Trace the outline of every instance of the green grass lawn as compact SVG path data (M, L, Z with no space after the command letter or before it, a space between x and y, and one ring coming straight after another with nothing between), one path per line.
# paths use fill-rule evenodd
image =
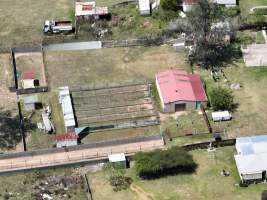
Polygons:
M250 13L250 9L256 6L265 6L267 5L267 1L265 0L239 0L239 6L241 10L241 14L242 16L246 16Z
M214 153L209 153L205 150L196 150L191 152L195 161L198 165L196 172L192 174L181 174L173 176L169 176L153 180L142 180L135 175L134 168L128 169L126 175L133 178L133 183L141 187L144 191L152 196L154 200L189 200L193 199L202 200L228 200L232 199L241 200L260 200L261 192L266 188L266 184L258 185L252 185L246 188L241 188L235 185L239 183L240 180L238 175L233 157L235 153L234 147L226 147L217 149ZM120 192L114 192L108 182L105 173L101 171L93 174L89 174L89 178L93 194L95 200L106 200L120 199L121 196L127 196L127 199L138 199L137 194L130 189ZM221 177L220 172L224 169L230 172L230 177Z
M267 97L265 86L267 83L266 68L247 68L240 59L238 62L235 62L224 69L224 71L229 81L227 84L222 77L216 84L212 79L208 71L201 70L202 77L207 81L208 87L212 87L218 85L224 86L230 88L231 83L239 83L242 89L233 91L234 101L239 104L237 109L233 114L233 119L228 122L221 122L212 123L213 126L217 126L221 129L226 129L229 137L233 137L246 135L250 135L261 134L266 133L267 128L267 124L265 123L267 119L267 107L264 102Z
M265 44L265 39L262 32L260 31L261 32L257 32L256 39L256 43L259 44Z
M126 39L144 37L155 37L159 35L161 35L162 31L167 27L168 23L154 14L154 15L145 17L140 15L137 5L128 5L130 6L126 7L115 8L111 10L112 14L118 16L118 21L117 25L113 25L112 29L112 34L111 38L114 39ZM158 11L153 11L156 12Z

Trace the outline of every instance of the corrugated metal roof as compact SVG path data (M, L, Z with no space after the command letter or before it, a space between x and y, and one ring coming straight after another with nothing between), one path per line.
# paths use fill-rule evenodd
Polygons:
M27 96L22 99L24 99L24 103L27 104L32 104L38 102L38 96L36 95L30 95L32 96Z
M158 83L160 91L160 93L165 104L174 102L179 101L193 101L206 102L207 98L200 79L200 76L196 74L187 74L185 71L176 69L169 69L164 71L160 72L156 75L156 79Z
M72 133L68 133L64 134L60 134L56 135L56 141L65 141L68 140L66 141L77 140L78 138L78 136L76 134Z
M139 0L139 10L141 11L145 11L150 10L150 0Z
M70 96L69 89L66 85L65 87L60 87L59 90L59 101L61 105L64 119L65 127L71 127L76 125L73 111L72 104Z
M34 79L34 72L24 72L22 75L21 79L24 80L30 79Z
M114 154L108 155L109 161L110 162L117 162L126 161L126 158L124 153L120 153L118 154Z

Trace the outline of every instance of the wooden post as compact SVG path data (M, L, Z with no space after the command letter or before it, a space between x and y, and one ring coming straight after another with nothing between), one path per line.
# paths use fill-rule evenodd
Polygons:
M209 133L212 133L213 131L208 118L206 113L205 110L204 106L201 104L201 109L204 119L205 122L209 131Z

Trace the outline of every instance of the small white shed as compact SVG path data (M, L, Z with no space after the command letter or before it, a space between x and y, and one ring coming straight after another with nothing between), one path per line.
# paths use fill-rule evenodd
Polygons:
M217 112L212 112L212 119L214 122L219 121L227 121L232 119L232 117L230 113L228 112L230 111L219 111Z
M140 15L149 15L151 14L150 1L151 0L139 0L139 9Z
M124 153L120 153L116 154L112 154L108 155L109 162L114 163L122 164L121 165L122 168L126 168L126 157Z

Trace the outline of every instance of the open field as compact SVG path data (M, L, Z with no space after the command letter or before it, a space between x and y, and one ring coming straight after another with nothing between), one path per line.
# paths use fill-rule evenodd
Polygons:
M38 1L32 0L24 0L26 1L15 0L11 2L7 0L2 0L4 1L0 1L0 5L1 11L0 15L1 23L1 29L0 31L1 41L0 47L4 47L19 46L25 44L39 44L43 36L42 31L42 27L44 20L49 19L60 19L64 20L69 18L69 9L74 5L73 1L63 0L53 1L55 0L42 0Z
M76 86L84 86L89 85L94 86L106 86L110 84L121 84L125 82L133 82L147 80L153 81L155 75L159 70L174 67L184 67L185 62L182 54L177 54L173 48L163 46L165 47L147 47L125 48L115 48L94 50L84 51L50 52L45 55L46 68L48 76L47 78L50 86L56 88L61 86L68 85L71 87Z
M54 191L58 191L57 194L59 195L53 195L53 199L58 200L69 199L73 200L82 199L86 199L85 186L83 181L78 174L75 174L74 170L70 169L58 169L54 170L48 170L27 172L11 175L0 175L0 199L8 199L13 200L18 199L25 200L36 199L40 199L40 194L46 192L40 192L39 186L44 187L53 193L57 193ZM64 180L67 180L68 190L64 192ZM63 194L67 194L66 198L59 194ZM48 185L44 184L44 182L48 182ZM61 180L63 181L61 185ZM10 193L10 195L7 194Z
M12 3L7 0L1 0L0 3L1 13L0 11L1 27L0 33L1 41L0 48L7 48L13 46L20 46L25 45L30 46L34 44L36 45L40 43L43 37L42 27L44 20L49 19L66 20L71 19L71 12L74 8L74 1L64 0L41 0L37 1L33 0L26 0L22 1L18 0L13 0ZM99 6L109 6L116 3L122 2L122 0L96 0L96 4Z
M135 174L134 169L128 169L126 175L133 178L133 183L141 188L146 193L151 195L154 200L190 200L194 199L201 200L228 200L232 199L241 200L260 200L261 192L266 188L266 184L252 185L246 188L242 188L234 185L240 182L235 165L233 156L235 152L234 147L225 147L217 149L215 153L209 153L205 150L197 150L191 152L195 161L199 166L194 174L181 174L173 176L169 176L154 180L147 180L149 181L140 180ZM127 199L139 199L136 192L134 192L130 189L120 192L113 192L111 187L104 172L100 171L93 174L88 174L94 199L97 200L111 200L120 199L121 195L127 196ZM230 177L221 177L220 172L224 169L230 172Z

